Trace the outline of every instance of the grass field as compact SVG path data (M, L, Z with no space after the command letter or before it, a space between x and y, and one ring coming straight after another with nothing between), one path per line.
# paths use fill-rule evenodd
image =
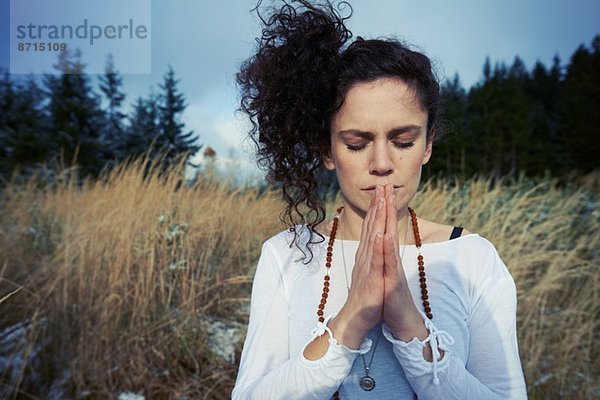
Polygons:
M246 322L251 280L262 242L284 228L278 219L282 206L278 193L250 188L242 189L207 180L190 187L179 185L180 170L163 177L155 173L144 179L144 166L140 164L116 170L102 182L76 185L67 173L57 185L47 188L36 183L11 184L0 192L0 350L0 398L47 398L50 393L69 398L115 398L121 392L139 393L149 399L201 398L228 399L235 377L236 365L221 358L209 344L208 326L215 321ZM523 179L491 182L488 178L465 181L426 181L412 204L420 216L449 224L460 224L493 241L516 281L519 296L518 331L521 356L531 399L574 398L585 399L600 395L600 273L600 241L599 174L594 174L560 187L555 181Z

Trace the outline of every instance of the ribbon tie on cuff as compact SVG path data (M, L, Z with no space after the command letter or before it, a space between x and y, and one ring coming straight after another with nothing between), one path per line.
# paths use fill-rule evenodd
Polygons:
M438 375L438 363L440 356L440 349L446 351L448 350L447 345L454 345L454 338L447 332L442 330L438 330L429 318L424 318L424 321L426 328L429 332L428 337L422 342L425 346L429 341L433 358L432 363L433 381L434 385L439 385L440 381Z
M311 331L312 339L314 339L321 336L327 332L329 336L330 344L333 340L333 344L337 344L337 340L335 339L331 330L327 325L338 313L333 313L326 317L323 322L318 322L316 327Z

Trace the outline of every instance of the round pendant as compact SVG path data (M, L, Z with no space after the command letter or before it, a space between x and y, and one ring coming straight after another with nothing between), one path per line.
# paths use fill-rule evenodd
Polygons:
M360 386L363 390L368 391L370 391L374 389L376 385L374 379L369 376L364 376L364 377L360 379Z

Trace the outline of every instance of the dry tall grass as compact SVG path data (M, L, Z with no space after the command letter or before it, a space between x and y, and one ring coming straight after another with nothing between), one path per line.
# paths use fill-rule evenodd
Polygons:
M138 391L150 398L229 398L237 367L222 360L207 347L206 321L209 317L234 318L245 322L251 279L262 241L283 228L278 219L281 203L276 192L234 188L208 180L191 187L181 186L177 169L164 177L152 174L145 180L143 163L114 171L105 181L78 186L68 177L53 187L40 187L33 180L27 185L11 185L1 193L0 226L0 328L26 321L25 340L13 351L15 356L30 352L29 363L21 363L21 369L0 376L0 385L10 385L16 398L43 398L59 380L73 398L113 398L121 391ZM414 204L420 216L436 220L461 224L493 241L517 281L519 296L519 334L521 355L531 398L588 398L598 394L600 369L598 359L600 301L598 272L600 223L597 177L596 182L570 189L557 187L553 181L491 182L485 179L462 182L431 182L424 184Z

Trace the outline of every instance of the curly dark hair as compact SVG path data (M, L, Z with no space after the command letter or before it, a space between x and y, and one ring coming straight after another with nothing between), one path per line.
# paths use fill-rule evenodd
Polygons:
M287 205L279 217L298 238L297 226L308 227L310 235L306 247L312 259L310 245L323 242L325 238L313 228L325 220L326 213L324 201L317 193L319 171L323 169L323 156L330 152L330 120L343 103L347 92L353 84L389 77L402 80L414 90L422 108L428 113L427 139L435 138L435 128L439 112L439 85L434 75L429 58L392 38L365 40L360 37L348 45L352 34L343 23L352 15L352 7L346 2L339 2L336 8L330 1L284 0L280 9L271 8L267 19L259 11L260 3L254 8L263 24L262 37L257 39L256 53L243 63L237 75L237 82L241 90L241 110L249 116L252 126L249 134L257 148L258 165L267 171L268 182L281 185L283 197ZM294 241L306 257L306 252ZM315 233L320 239L313 242ZM347 16L340 15L347 8Z

